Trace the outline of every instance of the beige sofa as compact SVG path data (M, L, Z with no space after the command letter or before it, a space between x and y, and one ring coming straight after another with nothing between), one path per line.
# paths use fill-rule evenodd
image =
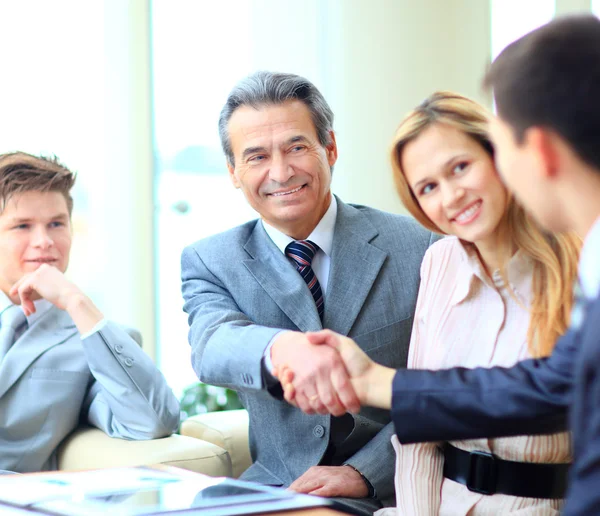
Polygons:
M60 446L58 457L60 470L81 470L128 466L163 464L213 476L233 476L231 458L226 450L212 443L180 435L174 435L166 438L144 441L131 441L109 437L99 429L88 427L82 427L69 436Z
M191 417L181 424L181 436L189 436L217 446L227 451L231 460L232 470L232 475L235 479L252 464L249 448L248 430L249 422L247 410L236 410L208 413Z

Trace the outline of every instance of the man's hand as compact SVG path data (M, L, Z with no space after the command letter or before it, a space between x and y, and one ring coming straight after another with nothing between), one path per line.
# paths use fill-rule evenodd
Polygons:
M324 330L319 332L305 334L307 338L312 344L328 346L335 349L339 354L350 378L352 386L362 405L368 405L380 408L391 408L392 383L396 370L382 366L371 360L353 340L330 330ZM289 387L289 379L291 375L288 371L282 371L286 376L283 390L287 387L286 396L294 397L294 389ZM332 383L335 389L340 388L337 383L337 378L332 377ZM295 380L292 387L296 387Z
M26 315L30 315L36 311L33 301L42 298L47 300L62 310L66 310L69 302L73 297L81 292L74 284L67 280L63 273L58 270L57 268L47 264L42 264L39 268L32 272L24 275L21 279L14 284L9 293L11 297L17 297Z
M348 374L339 354L331 346L320 346L311 344L305 334L297 332L286 332L278 336L271 348L271 360L276 371L289 370L294 379L294 404L308 414L332 414L336 416L340 416L347 412L357 412L360 408L360 403L348 378Z
M362 477L357 471L348 466L313 466L291 484L289 489L296 492L327 497L337 497L364 498L368 496L369 490Z
M60 309L67 311L77 326L78 330L82 333L88 332L99 322L103 319L103 315L86 295L73 283L69 281L59 269L47 264L42 264L39 268L32 272L24 275L10 290L9 295L16 303L20 303L26 316L30 315L36 311L34 301L38 299L43 298L50 302Z

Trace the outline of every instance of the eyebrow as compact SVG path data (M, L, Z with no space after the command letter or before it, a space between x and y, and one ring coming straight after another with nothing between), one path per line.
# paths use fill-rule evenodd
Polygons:
M25 223L32 222L34 219L30 217L15 217L11 219L10 218L12 224L20 224ZM50 218L50 221L64 220L68 220L69 216L65 213L61 213L55 215Z
M298 135L292 137L285 142L285 145L288 145L292 143L299 143L297 142L309 143L309 139L302 135Z
M267 148L263 146L256 146L252 147L249 147L244 150L242 154L242 159L244 159L250 155L257 153L263 153L267 152ZM309 139L302 135L296 135L291 137L287 140L283 142L284 147L293 143L298 143L300 142L305 143L309 143Z
M260 146L256 146L254 147L249 147L244 150L242 154L242 158L244 159L250 155L257 153L266 152L266 147Z
M460 154L451 157L442 164L441 169L443 170L450 166L453 162L458 161L459 161L463 158L467 158L467 154ZM416 190L420 185L429 182L431 179L427 177L423 179L414 184L412 188Z

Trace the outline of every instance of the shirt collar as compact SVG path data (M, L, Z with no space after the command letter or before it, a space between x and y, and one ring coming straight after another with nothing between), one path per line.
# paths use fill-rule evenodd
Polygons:
M472 285L476 277L482 279L484 275L482 269L481 264L476 252L470 244L461 241L457 239L459 243L459 253L461 258L461 262L459 266L455 285L456 285L451 301L452 305L457 305L467 298L471 290Z
M482 264L474 245L459 240L462 260L457 275L456 288L452 297L452 304L457 305L466 299L470 293L476 277L481 282L493 288L496 288L493 281L488 276ZM511 258L506 268L507 277L513 292L519 292L519 296L524 299L524 303L528 303L527 294L531 288L524 288L526 283L531 281L532 267L532 262L520 249Z
M330 206L317 225L307 239L316 244L326 255L331 256L333 241L334 230L337 217L337 202L335 196L332 194ZM261 220L264 228L268 235L278 248L285 254L285 249L288 244L294 240L294 239L275 228L263 220Z
M585 238L583 247L581 252L579 266L579 280L581 284L581 288L586 298L591 299L595 299L600 292L600 270L597 257L600 256L600 218L598 218Z

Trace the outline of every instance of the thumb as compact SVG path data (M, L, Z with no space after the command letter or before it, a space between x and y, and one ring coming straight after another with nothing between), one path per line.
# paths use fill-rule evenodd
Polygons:
M316 332L308 332L305 334L307 339L311 344L320 345L325 344L330 346L335 347L335 342L332 342L334 333L329 330L323 330Z

